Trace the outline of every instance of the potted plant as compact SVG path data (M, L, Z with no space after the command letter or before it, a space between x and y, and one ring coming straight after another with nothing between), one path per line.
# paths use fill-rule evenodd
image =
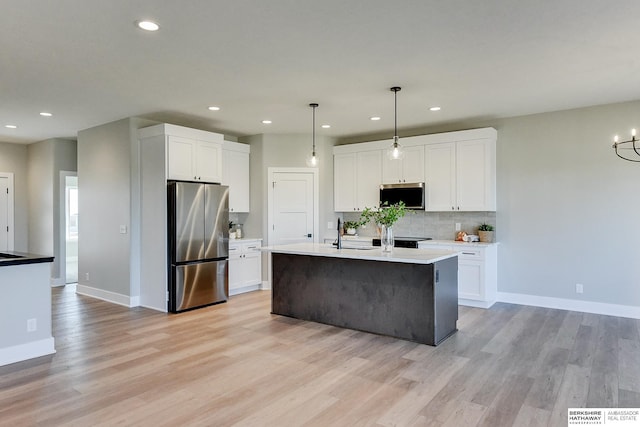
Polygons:
M478 233L480 241L480 242L491 243L494 241L494 227L491 225L486 223L482 223L478 228Z
M380 233L381 245L384 252L390 252L394 245L394 240L392 227L397 221L405 215L406 211L406 206L404 202L400 201L399 203L388 205L388 203L383 204L380 208L370 208L366 207L361 214L361 223L365 224L373 220L380 229Z
M343 225L343 229L344 229L346 234L351 235L355 235L356 233L357 228L362 225L361 221L345 221Z

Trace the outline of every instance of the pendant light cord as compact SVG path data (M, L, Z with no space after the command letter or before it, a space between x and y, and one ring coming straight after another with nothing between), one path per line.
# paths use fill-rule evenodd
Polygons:
M401 90L401 87L394 86L389 89L394 92L394 145L397 145L398 138L397 125L397 92Z

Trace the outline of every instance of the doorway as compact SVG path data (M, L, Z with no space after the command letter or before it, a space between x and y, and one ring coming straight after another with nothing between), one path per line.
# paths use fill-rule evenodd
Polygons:
M318 205L319 201L318 180L318 170L314 168L268 168L268 244L273 245L319 241L318 230Z
M76 172L61 171L61 225L60 229L61 233L60 257L62 261L60 264L61 276L64 280L64 284L77 283L78 279L78 223L79 219L78 204L78 180Z
M13 195L13 173L0 173L0 251L12 251L14 248L14 239L13 222L14 218Z

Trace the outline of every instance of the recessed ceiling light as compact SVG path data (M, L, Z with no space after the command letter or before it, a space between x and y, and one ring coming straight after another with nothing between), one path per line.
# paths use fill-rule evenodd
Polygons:
M42 116L47 117L51 117L52 115L52 113L46 112L40 112L39 114Z
M262 123L265 124L270 124L273 122L270 120L262 120Z
M329 128L332 126L328 124L324 124L322 125L321 126L321 127L327 129L325 128Z
M441 109L441 107L437 106L433 106L435 107L430 107L429 110L432 111L440 111Z
M15 125L8 124L4 126L7 128L14 129L15 129L18 127Z
M381 117L375 116L369 118L371 119L369 120L373 121L377 121L381 119Z
M212 106L208 107L209 110L214 111L219 111L220 109L220 107L215 106Z
M137 21L136 24L139 28L144 30L147 31L156 31L159 29L159 25L156 23L152 21L147 20L143 20L141 21Z

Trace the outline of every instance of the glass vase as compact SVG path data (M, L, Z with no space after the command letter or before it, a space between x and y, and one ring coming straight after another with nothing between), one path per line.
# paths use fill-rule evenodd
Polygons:
M380 236L382 251L385 252L391 252L394 246L394 239L393 230L391 226L381 225L381 232Z

